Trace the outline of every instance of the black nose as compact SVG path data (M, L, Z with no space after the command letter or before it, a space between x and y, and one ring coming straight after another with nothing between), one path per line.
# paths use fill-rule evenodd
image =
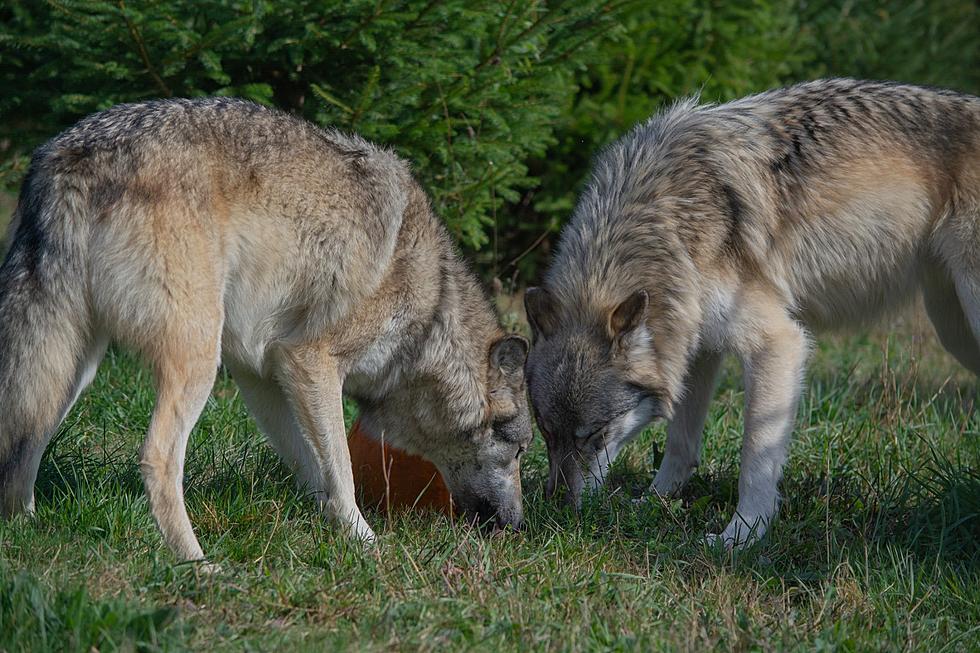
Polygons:
M471 517L471 521L486 533L494 533L502 531L520 531L524 529L523 519L519 516L507 516L491 505L489 501L481 500L471 510L467 511Z
M508 520L499 516L494 520L493 532L511 531L518 532L523 532L527 530L526 523L521 519Z

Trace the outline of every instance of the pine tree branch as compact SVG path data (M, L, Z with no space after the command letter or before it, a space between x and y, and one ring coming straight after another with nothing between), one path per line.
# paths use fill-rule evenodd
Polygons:
M124 0L120 0L118 4L124 21L134 42L136 45L141 58L148 72L154 80L158 88L167 96L172 96L172 91L157 72L151 62L143 39L138 29L128 16Z
M340 44L339 49L343 50L349 47L354 38L365 28L373 22L383 13L385 4L384 0L379 0L374 11L351 31Z

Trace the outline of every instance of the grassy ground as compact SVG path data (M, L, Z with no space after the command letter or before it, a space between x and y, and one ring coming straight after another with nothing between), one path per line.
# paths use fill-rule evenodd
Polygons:
M940 351L922 319L913 316L885 335L823 339L816 353L783 488L787 503L765 544L739 556L707 550L698 543L705 531L722 527L734 508L743 399L735 365L730 365L710 415L702 467L681 501L632 503L649 481L664 431L655 428L627 450L606 493L589 501L580 515L558 510L541 497L547 460L538 438L524 469L529 532L486 539L437 515L367 516L381 535L377 551L363 552L326 527L255 430L229 378L222 376L189 447L186 482L189 511L204 548L224 569L218 577L202 577L193 566L174 566L149 515L135 459L154 399L146 373L125 355L110 353L94 385L61 428L41 463L37 516L0 523L0 650L220 649L471 649L838 650L977 650L980 646L980 432L976 381Z

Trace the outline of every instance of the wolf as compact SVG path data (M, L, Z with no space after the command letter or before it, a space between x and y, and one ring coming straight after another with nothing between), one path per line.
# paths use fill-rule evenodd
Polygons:
M45 444L93 376L109 342L134 351L151 367L157 400L139 461L152 513L167 544L181 561L204 558L184 506L182 473L188 437L210 393L219 361L229 370L257 424L325 514L355 537L371 542L375 536L357 506L342 411L344 393L358 402L366 429L398 447L431 460L442 473L459 510L499 528L520 527L523 516L519 459L532 437L522 370L529 344L521 336L504 334L475 276L467 268L403 159L358 137L324 129L293 116L236 98L162 100L120 105L85 118L35 151L10 226L10 248L0 270L0 511L6 515L34 509L34 485Z
M571 219L561 232L555 256L541 287L528 289L524 301L532 332L532 349L525 367L531 403L548 448L550 463L547 495L561 489L576 503L584 490L600 486L619 451L654 418L668 419L665 453L649 491L666 497L679 492L698 465L702 430L723 356L732 352L743 364L746 407L736 513L721 533L707 536L730 547L747 545L763 535L777 511L778 487L799 400L812 334L829 328L863 325L921 293L941 342L967 369L980 374L980 99L967 94L895 83L828 78L715 105L699 105L697 98L680 102L636 128L600 154Z

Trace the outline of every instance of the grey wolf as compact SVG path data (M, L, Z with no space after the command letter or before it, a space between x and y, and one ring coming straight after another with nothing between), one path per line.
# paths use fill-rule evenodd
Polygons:
M500 526L520 526L523 517L518 459L532 437L522 374L527 341L502 333L489 303L403 160L360 138L322 129L289 115L240 100L215 98L120 105L84 119L35 151L10 228L10 249L0 271L0 507L4 515L34 509L33 486L46 443L93 375L110 341L137 352L152 369L158 396L140 462L152 511L166 542L183 561L204 557L183 504L182 472L187 438L209 395L219 360L229 368L255 421L324 511L357 538L375 538L357 506L342 416L342 392L358 400L368 430L437 464L462 511Z
M637 127L597 157L592 176L559 240L556 254L541 288L528 290L525 302L534 337L526 368L530 398L551 457L548 492L563 488L576 503L584 489L600 486L620 449L655 417L668 419L665 455L649 491L666 497L680 491L698 464L702 431L722 357L731 352L743 363L746 404L737 511L717 538L730 547L746 544L763 535L777 510L779 482L801 390L812 333L837 327L860 325L902 305L920 291L942 344L968 369L980 374L980 98L950 91L890 83L829 79L772 91L720 105L699 106L696 99L681 102Z

